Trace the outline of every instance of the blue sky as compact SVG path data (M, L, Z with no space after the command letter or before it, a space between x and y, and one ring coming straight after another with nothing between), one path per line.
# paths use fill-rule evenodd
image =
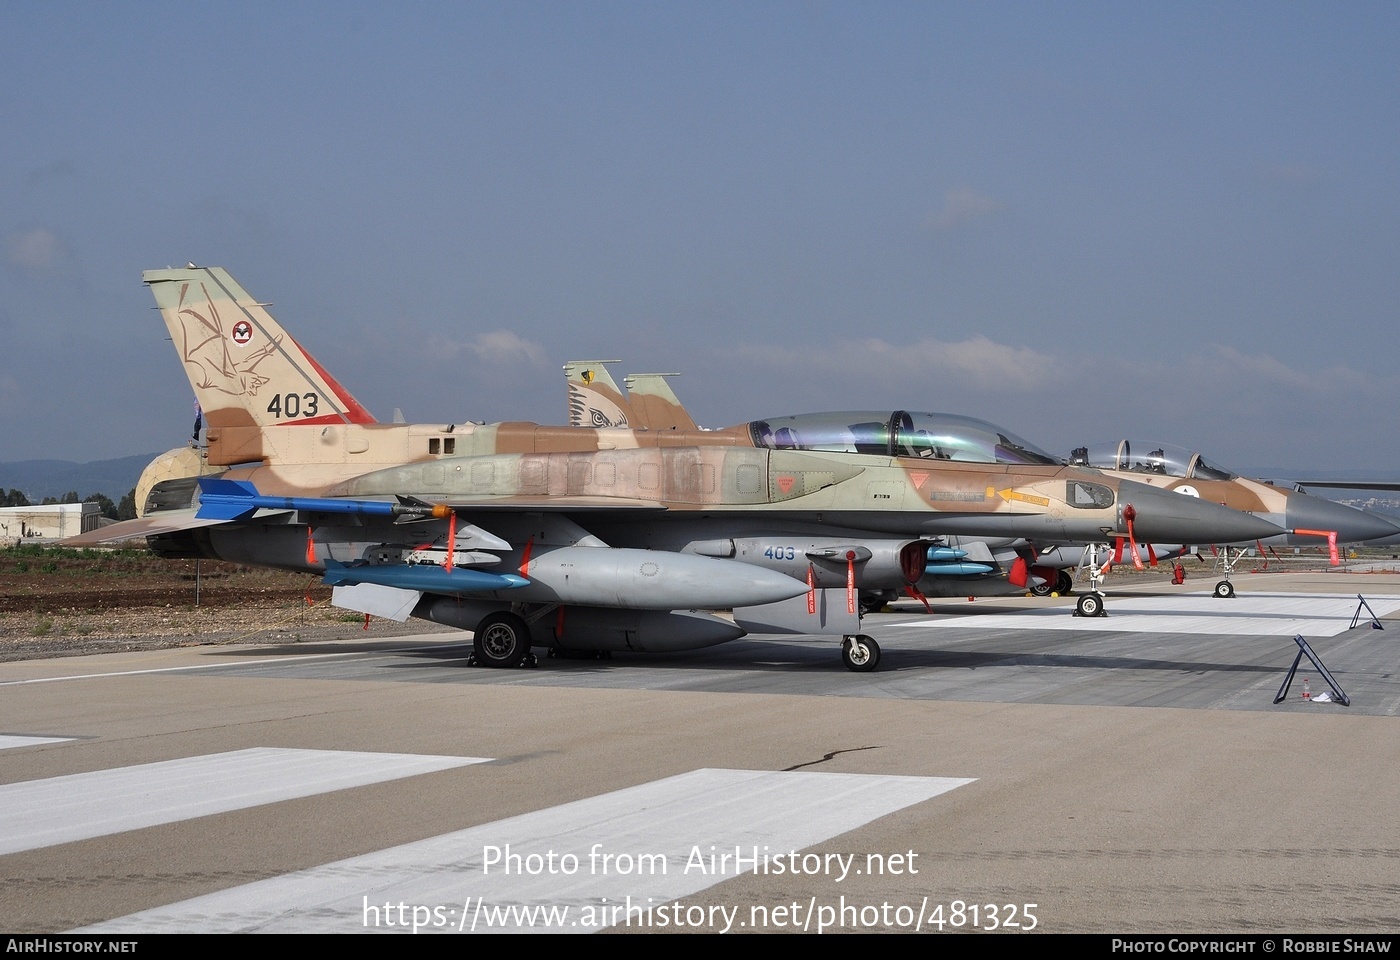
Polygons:
M1193 446L1227 467L1400 469L1395 321L1400 312L1400 141L1400 8L1393 4L771 3L11 3L0 10L0 459L97 459L177 446L189 432L193 398L139 274L189 260L226 267L380 418L563 421L562 363L573 358L622 358L615 372L682 371L674 386L700 423L712 426L811 410L894 407L982 415L1060 454L1082 443L1127 437Z

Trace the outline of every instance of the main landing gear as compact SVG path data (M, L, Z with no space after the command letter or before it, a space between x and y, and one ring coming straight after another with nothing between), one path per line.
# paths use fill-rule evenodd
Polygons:
M530 649L530 629L525 620L514 613L498 612L484 617L477 626L474 635L474 652L468 659L468 665L506 668L519 666L536 667L537 659Z
M1057 571L1055 580L1053 584L1047 581L1031 587L1029 592L1038 597L1043 597L1055 594L1061 596L1069 596L1073 591L1073 577L1067 570L1061 569Z
M842 658L846 667L853 672L871 672L877 668L881 654L880 648L876 641L867 635L846 635L842 642Z

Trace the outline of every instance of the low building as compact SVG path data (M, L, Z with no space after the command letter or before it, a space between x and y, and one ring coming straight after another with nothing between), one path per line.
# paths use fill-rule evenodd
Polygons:
M13 543L30 540L56 541L91 531L100 527L102 519L100 508L95 502L52 504L0 508L0 542Z

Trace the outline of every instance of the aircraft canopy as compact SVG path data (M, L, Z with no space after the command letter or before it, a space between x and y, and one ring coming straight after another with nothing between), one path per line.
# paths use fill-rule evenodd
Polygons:
M1211 463L1199 454L1180 446L1123 440L1115 442L1101 443L1078 448L1072 452L1070 463L1099 469L1161 475L1187 479L1208 480L1233 480L1236 475Z
M870 454L977 463L1028 464L1061 464L1059 460L1009 431L985 421L958 415L901 411L850 411L811 414L752 421L748 425L756 447L821 452Z

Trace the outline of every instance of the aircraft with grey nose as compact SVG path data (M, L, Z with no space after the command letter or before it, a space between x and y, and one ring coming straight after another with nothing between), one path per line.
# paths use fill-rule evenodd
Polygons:
M145 273L204 416L198 469L180 470L178 457L162 458L138 518L78 540L91 543L141 535L166 556L207 557L321 574L342 607L398 619L419 618L473 630L476 663L503 668L533 661L533 646L564 652L691 650L756 632L782 631L839 636L845 666L856 671L875 669L880 648L860 631L859 592L916 589L935 539L946 533L1065 541L1137 535L1157 540L1250 539L1279 533L1274 524L1195 498L1060 464L1002 432L983 438L1001 458L990 462L955 456L919 415L900 412L772 418L714 431L552 426L521 422L380 423L222 268L190 266Z

